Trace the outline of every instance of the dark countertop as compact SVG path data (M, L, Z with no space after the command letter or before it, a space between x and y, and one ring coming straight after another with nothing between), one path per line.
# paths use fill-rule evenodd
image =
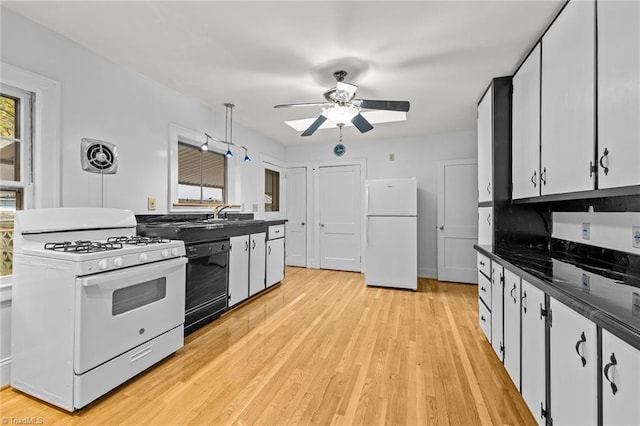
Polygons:
M552 297L562 302L636 348L640 350L640 279L639 256L625 253L591 247L559 240L553 240L550 248L514 246L506 247L498 247L475 245L476 250L502 265Z
M184 216L174 215L151 217L147 216L138 218L137 234L145 236L154 237L160 237L185 241L186 244L191 244L231 238L235 236L266 232L269 226L287 223L286 219L263 220L251 219L241 217L235 218L213 219L207 216Z

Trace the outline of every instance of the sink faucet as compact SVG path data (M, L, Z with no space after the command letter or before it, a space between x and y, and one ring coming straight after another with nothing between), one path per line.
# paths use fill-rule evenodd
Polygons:
M216 220L219 218L219 214L225 209L233 206L229 204L222 204L224 205L219 205L214 208L213 213L213 219Z

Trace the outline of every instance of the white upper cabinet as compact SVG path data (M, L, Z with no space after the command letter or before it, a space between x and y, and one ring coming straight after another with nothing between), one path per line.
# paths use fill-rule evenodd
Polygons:
M570 1L542 38L542 71L541 84L542 88L541 111L541 195L575 192L594 189L594 175L590 169L594 159L595 38L595 6L594 1Z
M492 91L493 85L488 90L478 106L477 125L478 151L478 202L485 202L492 201L492 128Z
M527 58L513 78L512 113L512 180L513 184L512 199L518 199L540 196L540 188L539 164L540 158L540 67L541 51L539 43Z
M636 1L616 2L599 1L597 5L598 23L598 159L599 166L598 179L598 188L608 188L640 184L640 3Z

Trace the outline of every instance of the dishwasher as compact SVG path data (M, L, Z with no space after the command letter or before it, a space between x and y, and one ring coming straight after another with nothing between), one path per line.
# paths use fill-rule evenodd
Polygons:
M228 300L227 294L229 253L230 245L229 239L225 239L197 244L185 244L188 261L186 268L185 326L185 335L212 321L226 311Z

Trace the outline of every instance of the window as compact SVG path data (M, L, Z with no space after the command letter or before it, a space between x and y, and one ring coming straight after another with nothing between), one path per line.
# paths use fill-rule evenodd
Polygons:
M269 169L265 169L265 188L264 193L265 201L264 212L280 212L280 172Z
M13 245L13 226L15 211L24 209L25 191L32 181L32 164L31 160L32 142L32 93L14 88L6 85L1 85L0 90L0 177L1 184L0 193L0 276L12 275Z
M199 147L186 143L178 142L178 201L182 203L224 203L226 200L225 191L226 175L226 157L220 153L209 151L202 151Z

